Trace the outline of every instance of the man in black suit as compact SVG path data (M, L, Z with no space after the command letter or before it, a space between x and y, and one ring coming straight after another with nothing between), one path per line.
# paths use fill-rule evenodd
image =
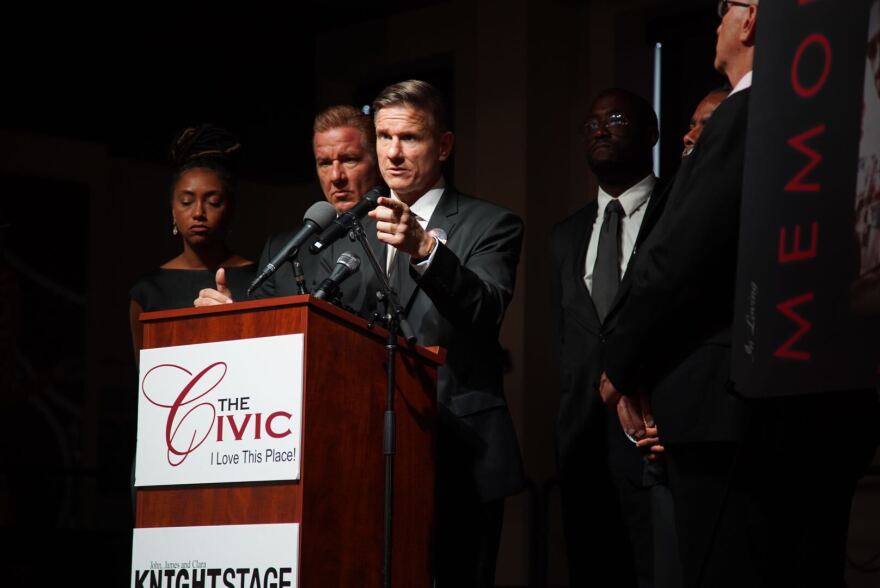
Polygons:
M662 435L674 503L685 586L756 586L755 564L746 527L751 516L747 494L736 475L735 465L742 438L743 403L727 391L730 365L730 329L735 281L739 207L745 154L746 121L757 9L755 3L723 3L725 15L718 32L716 67L727 75L734 91L714 112L692 153L684 159L669 195L663 220L645 244L632 270L632 284L605 345L605 370L600 392L608 405L616 408L625 431L639 438L645 434L637 392L650 388L654 418Z
M796 395L745 403L727 391L730 368L730 329L733 309L740 203L745 156L747 119L758 8L756 0L737 2L721 0L715 66L727 76L734 90L715 110L693 152L684 161L669 196L664 218L646 243L633 271L633 284L622 307L616 329L608 336L601 394L606 403L617 408L623 427L637 437L645 434L639 407L633 399L641 386L651 386L653 411L665 446L687 586L841 586L849 506L857 480L871 456L876 441L878 412L876 393L871 390L842 391L806 396Z
M434 563L437 587L494 586L495 565L500 539L504 498L521 490L524 481L518 443L503 391L504 352L498 341L502 321L513 292L524 227L520 218L502 207L464 194L445 184L441 167L451 154L454 141L439 92L424 81L410 80L387 87L374 101L378 162L382 176L392 192L363 222L367 238L395 289L419 344L444 346L447 350L446 362L438 371L437 490ZM377 307L375 293L380 286L370 267L363 263L361 270L342 284L343 302L368 317ZM360 244L342 240L331 245L321 261L327 265L346 249L364 258Z
M504 498L521 490L524 482L519 446L503 392L504 353L498 341L502 320L512 297L522 241L522 219L498 206L461 193L444 183L442 164L450 155L454 141L440 94L427 82L412 80L387 87L374 102L378 160L382 176L391 189L391 198L379 198L379 206L362 222L369 244L386 269L420 345L439 345L447 349L446 363L438 369L437 490L434 567L437 587L494 586L495 565L500 541ZM373 274L360 243L341 238L315 257L320 265L317 275L327 276L339 255L348 249L364 261L360 270L341 285L342 303L369 318L377 309L378 280ZM204 289L199 296L202 304L217 304L231 301L227 293ZM292 274L276 278L274 295L295 293ZM320 175L321 163L316 143L316 156ZM261 263L269 259L265 251Z
M645 99L623 89L608 89L596 96L583 129L587 160L598 181L598 198L555 227L551 239L551 254L556 276L556 299L560 346L561 396L557 428L557 448L564 524L571 586L653 586L654 580L652 512L649 488L644 479L645 454L624 435L615 412L605 409L598 392L602 362L599 342L613 326L608 317L629 286L627 268L634 253L656 222L663 207L664 189L652 172L652 149L659 137L657 117ZM664 561L678 557L664 552ZM669 585L659 578L657 585Z
M356 205L368 190L375 186L379 178L376 162L374 129L372 119L351 105L335 105L326 108L316 115L313 125L313 146L317 176L325 199L341 214ZM254 292L254 298L294 295L300 293L291 263L285 263ZM302 269L305 289L312 292L328 274L320 262L320 256L310 254L305 246L297 257ZM208 289L201 291L194 305L199 306L233 302L232 297L225 281L225 273L222 269L218 271L216 289ZM289 242L295 231L291 230L276 234L268 239L264 247L257 268L262 269Z

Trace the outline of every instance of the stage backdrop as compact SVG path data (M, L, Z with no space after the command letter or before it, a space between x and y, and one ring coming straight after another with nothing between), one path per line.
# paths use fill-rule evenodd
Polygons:
M780 396L874 386L877 382L880 311L880 58L880 0L788 0L762 3L749 115L748 141L743 194L733 349L733 378L742 394L752 397Z

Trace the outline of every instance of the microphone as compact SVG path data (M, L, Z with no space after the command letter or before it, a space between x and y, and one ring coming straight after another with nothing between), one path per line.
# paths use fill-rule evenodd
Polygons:
M355 219L363 218L369 211L377 207L377 201L380 196L389 196L390 192L389 188L383 184L370 189L357 204L349 210L339 216L323 231L318 239L310 247L310 252L316 254L348 233Z
M326 299L331 298L342 282L357 271L361 262L359 257L350 252L344 252L339 257L336 264L329 277L322 282L312 296L318 299Z
M298 250L307 240L327 226L336 216L335 208L326 201L320 201L313 204L306 212L304 216L304 224L266 266L248 288L247 292L248 296L267 279L277 271L278 267L288 259L297 254Z

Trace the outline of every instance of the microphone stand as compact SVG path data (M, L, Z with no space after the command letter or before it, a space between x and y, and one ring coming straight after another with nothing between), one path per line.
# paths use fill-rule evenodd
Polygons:
M386 347L388 353L387 367L386 409L384 414L383 435L383 447L385 460L384 497L384 534L382 579L384 588L391 588L392 527L393 515L394 458L396 441L395 436L396 427L394 405L395 371L398 330L409 343L413 344L416 339L397 297L369 244L360 221L355 217L348 236L361 244L380 284L381 290L375 294L384 308L384 319L387 324L388 332ZM379 316L376 312L369 322L371 328Z
M307 294L308 292L305 286L305 277L303 272L301 263L298 259L298 255L293 258L290 261L297 288L298 294Z

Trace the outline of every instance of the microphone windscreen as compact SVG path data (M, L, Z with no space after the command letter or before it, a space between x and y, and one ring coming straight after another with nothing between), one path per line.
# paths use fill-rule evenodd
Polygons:
M304 222L310 220L322 228L328 226L336 217L336 210L331 204L325 201L319 201L312 204L303 217Z
M390 188L385 184L381 184L372 188L364 197L373 200L377 200L380 196L389 197L390 195Z
M361 262L359 257L354 254L347 251L342 253L337 261L337 263L345 265L352 273L358 269Z

